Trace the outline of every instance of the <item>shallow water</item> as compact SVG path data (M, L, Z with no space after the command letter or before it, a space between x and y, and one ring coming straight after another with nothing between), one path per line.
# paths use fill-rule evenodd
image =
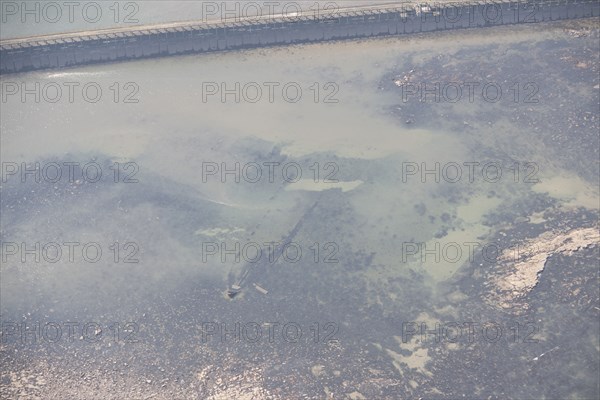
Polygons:
M16 163L97 162L105 173L99 182L22 182L15 175L2 184L2 243L62 242L99 243L105 256L98 262L65 259L52 263L14 256L2 264L2 321L96 321L105 327L112 321L137 323L139 343L60 343L65 360L97 374L97 382L114 375L123 387L166 397L189 384L191 392L217 395L224 388L197 378L204 369L229 382L241 369L260 368L260 379L252 383L284 398L322 398L327 391L342 399L357 391L367 398L446 398L474 392L472 398L581 397L597 395L598 335L560 336L553 321L580 317L589 329L595 328L593 304L569 309L548 290L534 296L550 296L524 315L512 315L484 304L486 264L478 249L471 260L465 244L511 246L550 228L568 229L597 223L598 171L583 168L591 163L594 139L597 145L597 55L589 55L598 30L576 40L561 28L567 24L473 31L170 58L3 77L1 82L96 83L104 92L98 103L89 103L77 89L75 101L38 102L11 97L2 106L2 160ZM540 88L540 103L467 101L439 103L404 102L394 80L413 71L424 79L466 81L476 76L484 82L535 82ZM498 323L506 332L502 340L421 342L419 335L403 341L403 324L416 321L428 324L473 321ZM201 340L213 323L291 323L301 325L305 337L298 343L223 339ZM292 239L304 252L297 262L293 251L275 262L254 263L248 284L232 302L223 294L248 266L236 258L235 244L259 244L265 258L269 252L265 242L280 242L301 222ZM301 100L291 103L280 90L255 102L216 95L202 99L207 82L234 88L236 84L292 83L304 91ZM474 181L407 174L407 167L496 162L505 174L496 183L477 174ZM14 337L3 345L3 365L21 372L52 358L53 344L25 345ZM594 122L575 129L551 121L558 102L569 105L563 116L595 114ZM233 175L213 175L209 166L223 167L262 165L262 178L255 183L252 169L237 182ZM451 253L415 251L415 243L430 250L456 243L463 252L455 258ZM511 336L517 323L532 328L538 343ZM568 152L553 142L554 136L568 131L573 137ZM126 83L135 83L137 103L122 103ZM545 223L515 224L515 218L543 214ZM577 293L593 298L595 289L584 285ZM121 91L117 103L110 88L116 81ZM588 354L579 364L573 346ZM591 63L587 68L573 67L578 58ZM557 346L551 357L531 359ZM271 183L267 163L277 163ZM566 263L575 267L582 256L576 255ZM579 375L573 383L565 381L575 369ZM279 166L294 164L289 176ZM535 163L539 171L528 170L524 163ZM114 162L122 166L116 183ZM565 294L568 302L583 295ZM127 253L138 263L124 263ZM567 360L570 367L560 370L561 360ZM121 251L115 263L115 242ZM11 375L8 387L20 379ZM140 182L124 183L127 176ZM315 340L315 322L321 333ZM252 285L268 290L266 296Z

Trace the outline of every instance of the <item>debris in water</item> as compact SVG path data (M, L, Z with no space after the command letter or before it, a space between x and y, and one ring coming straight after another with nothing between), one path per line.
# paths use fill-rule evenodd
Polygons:
M269 294L268 293L268 291L260 286L258 284L254 283L254 286L256 290L265 295Z

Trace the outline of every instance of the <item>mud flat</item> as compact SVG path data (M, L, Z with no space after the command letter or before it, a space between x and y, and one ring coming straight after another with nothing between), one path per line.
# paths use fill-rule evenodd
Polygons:
M507 310L511 309L517 312L521 312L529 307L526 302L526 298L530 291L537 286L540 276L544 269L548 258L555 254L573 255L574 252L597 245L600 240L600 234L598 228L580 228L565 233L547 232L534 239L518 245L515 249L506 249L498 259L499 263L494 275L486 283L490 288L490 294L487 300L492 304Z
M116 81L137 81L141 89L140 104L128 107L110 102L21 103L19 95L0 107L3 122L2 159L19 163L85 161L92 157L110 174L95 184L22 184L17 175L2 185L2 239L19 243L33 238L40 241L95 240L104 244L132 240L140 244L140 264L116 264L107 256L106 263L50 265L14 262L2 266L0 305L3 321L22 323L73 321L103 323L104 337L93 344L83 340L32 343L12 334L0 351L1 397L171 399L252 396L271 399L341 399L464 398L465 392L479 399L598 398L598 322L597 247L571 248L569 237L588 244L587 230L597 226L597 188L598 98L597 27L594 20L499 27L372 40L336 42L158 59L19 75L25 82L93 79L107 87ZM527 264L537 253L536 240L546 244L548 257L534 287L519 287L526 295L515 303L530 305L518 315L488 302L491 278L513 277L514 265L456 263L442 276L433 260L401 263L403 242L464 241L496 242L503 248L528 248L519 261ZM202 241L245 242L281 241L317 197L323 197L294 239L303 246L336 241L338 263L315 263L312 251L299 262L265 264L259 279L250 280L269 291L266 296L253 288L228 301L223 295L231 268L217 256L212 262L202 262ZM205 80L297 81L307 88L316 81L340 83L339 104L315 104L311 95L303 102L201 103L198 93ZM329 184L293 186L282 180L257 184L202 182L202 161L299 163L307 172L314 163L336 162L339 183L362 183L351 190ZM539 87L539 104L517 104L511 96L497 102L423 102L415 95L405 102L395 81L409 75L411 84L442 81L535 82ZM538 163L540 184L528 183L509 174L503 181L425 182L418 177L403 183L401 165L405 162L498 162L507 167L526 161ZM204 343L201 329L204 322L265 324L296 322L304 329L303 339L293 344L282 339L253 342L215 335ZM421 340L404 341L403 322L426 323L430 331L438 324L475 322L503 328L501 340L489 340L478 331L475 341ZM140 166L136 184L114 183L113 162L135 162ZM107 326L116 321L138 323L137 343L113 339ZM338 324L333 339L313 340L314 322ZM530 268L532 281L539 264Z

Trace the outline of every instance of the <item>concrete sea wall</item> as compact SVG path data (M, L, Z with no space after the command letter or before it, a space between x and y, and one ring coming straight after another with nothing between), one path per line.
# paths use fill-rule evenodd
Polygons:
M0 73L4 74L51 68L60 68L94 63L111 62L144 58L281 45L420 33L435 31L564 20L599 16L600 4L599 0L551 0L531 2L498 1L447 3L422 3L415 5L384 6L365 9L343 9L329 15L316 16L272 16L268 18L202 23L163 24L143 27L117 29L7 40L0 42Z

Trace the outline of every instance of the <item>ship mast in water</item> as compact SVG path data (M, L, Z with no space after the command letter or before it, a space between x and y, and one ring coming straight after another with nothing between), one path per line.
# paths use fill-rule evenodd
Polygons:
M259 269L271 260L278 260L284 250L293 240L300 230L304 222L316 208L318 201L317 201L305 212L294 227L281 243L280 245L274 248L272 253L264 260L257 264L248 262L245 265L237 281L227 291L227 296L231 299L235 298L243 289L247 283L249 276L253 273L257 273Z

